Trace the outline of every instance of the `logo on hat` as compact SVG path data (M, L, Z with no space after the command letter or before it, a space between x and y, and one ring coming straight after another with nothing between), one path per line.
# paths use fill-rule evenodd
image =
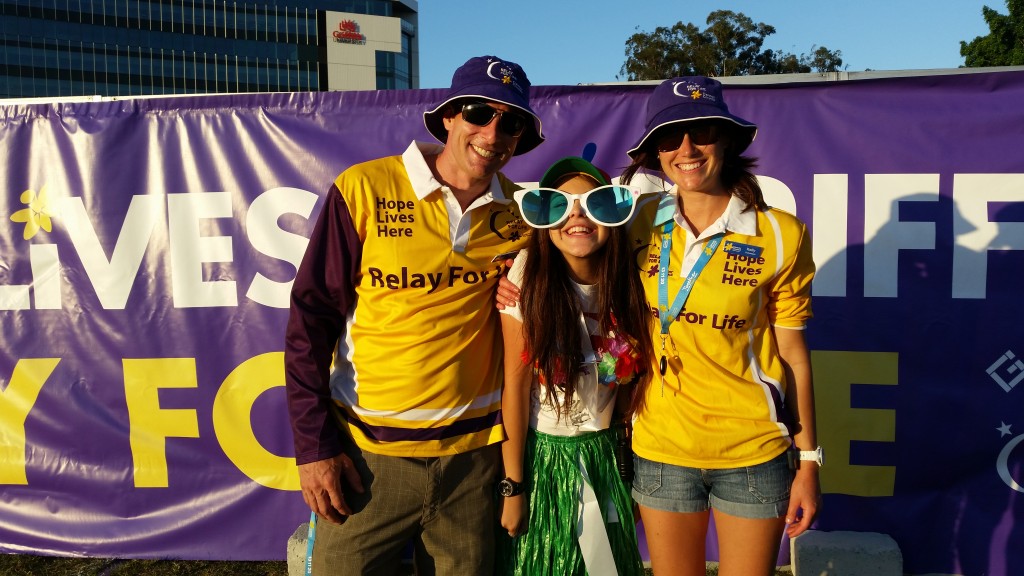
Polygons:
M487 67L486 72L487 76L500 81L507 85L511 84L516 91L521 93L524 91L517 80L516 81L514 70L503 61L497 60L490 63ZM497 66L497 72L494 71Z
M706 91L701 90L701 87L697 84L689 82L675 82L673 85L673 93L678 96L683 97L688 97L693 100L706 100L712 102L716 102L714 95L710 94ZM680 93L680 86L685 86L686 93Z

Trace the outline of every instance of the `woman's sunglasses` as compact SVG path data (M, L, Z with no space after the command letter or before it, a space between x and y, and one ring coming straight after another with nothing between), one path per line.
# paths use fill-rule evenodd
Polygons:
M663 153L675 151L680 147L685 136L689 135L691 143L698 146L704 146L716 143L720 139L719 126L714 123L703 122L670 127L668 132L656 140L656 148L658 152Z
M636 200L641 194L640 189L619 185L605 185L581 194L573 194L555 189L543 188L515 191L514 198L519 206L522 217L533 228L551 228L559 226L567 220L572 209L575 200L579 200L583 211L590 220L597 224L610 227L622 225L630 219L636 206Z
M513 111L503 111L496 109L483 102L463 104L461 113L464 120L476 126L486 126L498 115L498 129L503 133L511 137L519 137L525 129L528 121L523 115Z

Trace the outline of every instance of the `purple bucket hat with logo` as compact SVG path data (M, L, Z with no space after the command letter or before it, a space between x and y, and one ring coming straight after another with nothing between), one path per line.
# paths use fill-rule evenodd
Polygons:
M447 142L448 133L443 124L443 114L447 105L457 100L482 100L505 104L521 111L533 120L520 137L513 155L518 155L528 152L545 140L541 130L541 120L530 107L529 102L530 83L524 71L518 64L492 56L473 57L456 70L453 76L450 89L445 100L435 108L424 113L424 123L428 131L438 140L443 143Z
M722 96L721 83L714 79L701 76L672 78L661 83L650 96L647 104L646 127L643 135L639 140L627 153L631 158L654 143L654 134L674 124L702 120L718 119L727 121L737 125L734 131L734 145L737 153L742 153L755 137L757 129L756 125L730 113Z

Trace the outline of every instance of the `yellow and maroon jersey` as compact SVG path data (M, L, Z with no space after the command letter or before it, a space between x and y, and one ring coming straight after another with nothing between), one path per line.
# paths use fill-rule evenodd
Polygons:
M814 270L809 236L805 225L793 215L777 209L743 211L743 203L734 197L723 216L694 239L676 206L675 195L667 195L660 203L650 202L641 209L631 228L638 248L637 256L651 313L657 319L659 303L659 264L666 222L673 222L665 301L671 304L709 238L721 233L721 243L696 280L688 299L670 326L664 352L669 364L663 379L658 365L662 354L661 323L654 321L655 366L645 408L635 423L633 445L636 453L648 459L676 465L703 468L739 467L761 463L783 452L789 445L789 416L784 407L786 376L771 329L802 329L811 315L810 291Z
M500 326L494 304L495 283L505 270L502 255L523 247L529 228L520 218L511 194L518 186L497 174L489 191L472 203L463 215L450 192L435 180L423 157L424 151L437 153L439 148L414 144L404 155L380 159L353 166L337 177L295 280L286 349L289 401L299 463L335 455L339 449L328 413L335 411L342 426L361 448L379 454L401 456L435 456L455 454L501 441L500 404L502 353ZM334 365L328 383L327 370L334 352Z

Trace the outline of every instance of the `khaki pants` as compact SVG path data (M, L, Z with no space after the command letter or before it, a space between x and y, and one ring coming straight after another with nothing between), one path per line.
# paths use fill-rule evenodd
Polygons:
M339 526L320 518L317 524L312 566L314 576L382 575L391 576L398 574L403 553L412 542L417 575L488 576L492 574L494 553L494 490L500 468L500 449L497 444L459 455L442 457L406 458L378 455L352 448L349 454L360 471L366 491L363 495L348 490L345 498L355 513Z

